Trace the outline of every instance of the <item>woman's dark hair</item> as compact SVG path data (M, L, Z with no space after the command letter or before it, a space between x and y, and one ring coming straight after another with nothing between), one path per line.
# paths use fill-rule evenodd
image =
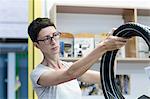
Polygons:
M53 22L50 22L52 21L48 18L38 18L34 20L30 23L30 24L28 28L28 33L32 41L35 42L37 41L37 38L40 31L42 29L49 26L54 26L56 28Z

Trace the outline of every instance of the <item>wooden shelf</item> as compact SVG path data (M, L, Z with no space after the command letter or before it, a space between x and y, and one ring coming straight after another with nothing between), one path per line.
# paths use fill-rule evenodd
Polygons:
M57 13L75 13L90 14L99 14L114 15L122 15L124 12L124 10L131 10L128 8L121 8L107 7L94 7L88 6L90 7L84 6L76 6L62 5L57 5L56 9L57 7Z
M150 63L150 58L117 58L118 62L131 62L140 63L138 62Z
M150 58L117 58L115 59L119 62L133 62L137 63L141 62L144 63L142 62L146 63L150 63ZM69 57L71 58L61 58L61 60L66 61L74 62L82 58L73 58ZM98 60L101 61L101 59Z
M150 16L150 9L137 9L137 15L140 16Z

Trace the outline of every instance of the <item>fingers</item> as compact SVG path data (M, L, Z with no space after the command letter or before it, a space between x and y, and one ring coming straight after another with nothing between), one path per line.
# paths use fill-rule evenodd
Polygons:
M113 32L118 28L112 28L112 31L111 32L106 35L108 35L107 38L111 37L118 41L125 42L129 41L128 40L128 38L119 37L115 36L112 36Z
M104 42L105 45L108 51L115 50L115 49L119 49L125 45L128 39L123 38L121 37L113 36L109 36Z
M123 42L127 42L128 40L128 39L120 37L114 36L109 36L110 39L113 39L117 41Z
M115 27L114 29L113 27L112 32L106 34L106 38L103 42L103 43L105 46L107 51L109 51L119 49L125 45L127 43L128 39L126 38L114 36L112 36L113 32L117 29Z
M122 42L127 42L129 40L121 37L116 37L116 40Z
M119 49L125 45L127 43L125 42L116 42L116 48Z
M118 49L125 45L127 42L129 40L121 37L116 37L115 35L114 40L115 38L115 44L117 48Z

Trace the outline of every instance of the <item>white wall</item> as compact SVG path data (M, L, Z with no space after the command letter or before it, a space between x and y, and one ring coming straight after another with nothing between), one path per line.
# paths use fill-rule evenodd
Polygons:
M72 14L58 13L57 16L57 26L58 30L59 30L63 32L68 32L76 34L77 33L96 33L94 34L99 33L106 33L111 32L112 28L120 26L122 24L123 24L122 16L116 15L106 15L90 14Z
M141 24L146 25L150 27L150 16L138 16L137 18L137 22ZM150 13L150 12L149 11L149 13Z
M27 38L27 34L28 18L28 0L0 0L0 38Z

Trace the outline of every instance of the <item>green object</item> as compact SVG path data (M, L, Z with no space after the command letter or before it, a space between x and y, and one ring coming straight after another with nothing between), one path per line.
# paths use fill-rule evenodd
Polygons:
M20 93L21 82L19 76L19 70L20 66L19 65L19 61L22 59L27 58L27 53L16 53L16 86L15 84L16 88L15 86L16 94L16 99L19 99L19 91Z

